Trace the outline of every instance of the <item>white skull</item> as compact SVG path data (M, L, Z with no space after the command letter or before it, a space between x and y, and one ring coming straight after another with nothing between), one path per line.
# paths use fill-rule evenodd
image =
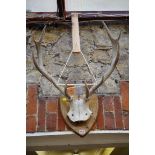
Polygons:
M72 122L85 121L89 119L92 113L92 111L90 110L88 105L86 104L85 95L82 95L83 91L80 91L80 93L77 92L78 95L72 96L72 98L70 104L70 109L68 113L67 114L67 115Z
M70 109L68 113L67 114L69 118L72 122L83 121L85 121L89 119L92 113L92 112L86 104L84 100L85 99L78 98L80 99L76 99L71 102Z

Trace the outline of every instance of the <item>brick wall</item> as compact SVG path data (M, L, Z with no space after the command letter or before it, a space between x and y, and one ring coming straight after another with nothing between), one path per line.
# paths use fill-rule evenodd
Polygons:
M59 104L59 98L57 97L46 97L39 98L38 95L38 85L36 84L28 84L27 87L27 95L26 116L26 133L37 132L59 131L65 131L70 130L65 124L61 115ZM127 81L120 81L120 95L118 95L98 96L99 102L99 110L97 120L95 124L92 128L92 130L121 130L119 129L128 130L129 128L129 96L128 98L129 92L129 82Z

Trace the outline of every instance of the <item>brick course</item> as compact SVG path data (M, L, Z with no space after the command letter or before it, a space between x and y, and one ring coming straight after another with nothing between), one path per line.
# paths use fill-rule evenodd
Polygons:
M123 127L122 115L122 111L120 97L119 96L115 96L114 99L114 105L115 115L116 129L122 129Z
M58 98L51 98L47 100L47 112L58 112Z
M98 98L99 108L97 120L97 128L100 129L104 129L104 121L103 108L103 96L99 96Z
M104 111L113 111L113 96L104 96L103 101L104 107Z
M56 131L57 127L56 129L57 121L57 114L55 113L49 113L51 114L47 114L46 121L47 131Z
M45 99L39 99L38 110L38 127L37 131L45 131L45 119L46 107L46 103Z
M57 131L61 131L70 130L70 128L66 126L61 114L59 102L59 97L46 98L40 97L42 98L38 98L38 85L34 84L28 84L27 98L27 102L26 115L27 113L26 122L26 132L40 132ZM97 119L93 127L92 126L92 130L128 130L129 128L129 111L128 104L129 106L128 99L128 81L121 81L120 84L120 91L121 89L120 95L114 96L116 95L110 95L98 96L99 105L99 109Z
M115 123L114 116L113 112L106 112L104 113L105 117L105 128L106 130L110 130L115 129Z
M60 105L58 103L58 130L60 131L64 131L65 129L65 123L62 116L60 109ZM59 101L60 101L60 100L59 99Z
M127 81L121 81L120 84L120 89L122 101L122 106L123 110L127 110L128 112L129 108L129 82Z
M27 108L26 106L27 110L26 111L28 115L36 114L37 112L37 99L38 91L37 93L38 89L37 85L33 84L29 85L28 84L28 89L27 93L28 91L27 96Z
M124 125L124 129L129 129L129 112L127 111L123 111L123 119Z
M36 132L36 125L37 127L36 117L34 116L27 116L26 119L26 131L29 132Z

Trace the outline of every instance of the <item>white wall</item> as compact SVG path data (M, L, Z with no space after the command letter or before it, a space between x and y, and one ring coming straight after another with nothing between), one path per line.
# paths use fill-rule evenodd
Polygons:
M66 2L66 10L69 11L128 11L129 9L129 7L128 0L65 0ZM33 12L56 12L57 10L57 0L26 0L26 8L27 10L31 10Z
M111 10L116 11L120 11L124 10L127 11L128 9L128 0L66 0L66 10L72 11L76 10L81 11L113 11Z
M56 12L57 10L57 0L26 0L26 10L29 10L33 12Z

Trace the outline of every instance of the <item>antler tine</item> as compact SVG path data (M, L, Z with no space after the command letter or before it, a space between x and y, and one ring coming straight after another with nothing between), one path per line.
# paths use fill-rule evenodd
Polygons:
M46 26L47 25L45 25L42 31L41 35L39 39L40 45L42 41L45 34Z
M40 48L43 38L45 34L46 25L45 25L41 33L39 40L37 42L34 38L34 33L32 36L34 42L36 47L38 59L38 62L40 66L43 66L42 57L42 52L40 52Z
M111 65L105 74L97 84L92 87L89 91L89 96L91 96L95 91L97 89L107 80L114 70L118 61L119 57L119 47L120 49L119 44L119 40L121 35L121 31L117 39L114 39L112 36L110 31L104 21L102 22L105 27L107 33L109 38L110 38L111 44L112 42L112 47L114 55Z
M111 33L109 29L105 23L103 20L102 23L103 24L105 28L109 38L110 38L111 42L114 41L112 42L119 41L121 35L121 31L119 34L117 39L115 39L113 38Z
M38 59L38 64L37 61L35 58L35 54L33 49L32 56L32 58L35 66L42 75L52 83L53 83L54 86L65 96L70 99L69 96L65 93L66 92L62 90L61 87L58 86L55 81L49 73L47 72L46 71L43 65L42 58L42 54L40 50L41 43L43 39L45 32L46 26L45 26L42 31L41 35L39 39L39 41L36 41L34 38L34 33L32 36L36 46L37 53Z

